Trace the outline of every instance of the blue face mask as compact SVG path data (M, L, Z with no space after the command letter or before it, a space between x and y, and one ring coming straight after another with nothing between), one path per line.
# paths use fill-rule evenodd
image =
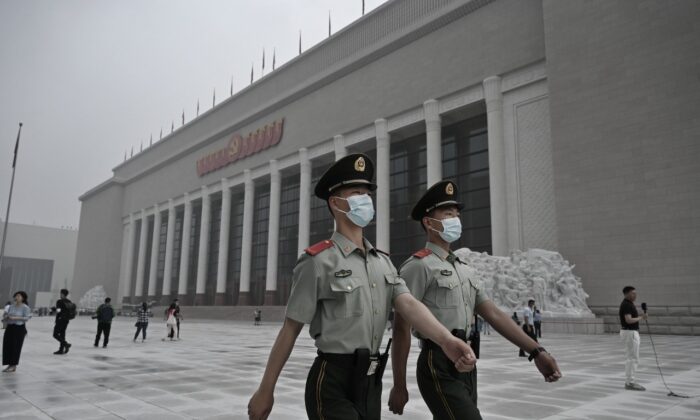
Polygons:
M347 201L351 209L347 212L341 210L336 207L337 210L345 214L349 220L358 226L363 228L371 222L375 213L371 197L367 194L360 195L354 195L346 199L341 197L335 196L338 198Z
M461 237L462 229L461 221L459 217L454 217L448 218L442 220L432 219L442 223L443 231L438 231L435 229L431 229L439 233L440 237L447 242L451 243L457 240Z

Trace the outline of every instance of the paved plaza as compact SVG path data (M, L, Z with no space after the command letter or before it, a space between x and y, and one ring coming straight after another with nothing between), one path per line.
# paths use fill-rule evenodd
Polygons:
M261 377L269 349L281 324L266 324L257 328L250 323L214 321L185 321L182 326L182 341L162 342L166 326L159 320L150 324L147 342L132 342L135 319L120 318L114 321L110 345L107 349L93 347L95 321L83 318L70 322L68 337L73 346L68 355L54 356L58 344L51 338L52 318L35 318L30 321L29 332L17 372L0 374L0 419L246 419L246 403ZM654 340L668 384L675 392L696 396L689 399L668 397L655 365L649 339L643 336L639 381L648 388L646 392L624 391L622 348L616 335L546 335L542 342L558 359L565 378L555 384L545 384L532 364L518 357L516 349L499 336L493 334L482 339L482 357L479 363L479 405L485 419L699 419L700 412L700 337L674 336L655 336ZM271 419L305 419L303 396L307 369L316 353L305 328L277 386L275 405ZM429 419L429 413L418 392L414 370L418 351L414 346L409 363L409 390L411 399L402 418L384 409L382 419ZM389 394L391 375L390 366L385 375L384 407Z

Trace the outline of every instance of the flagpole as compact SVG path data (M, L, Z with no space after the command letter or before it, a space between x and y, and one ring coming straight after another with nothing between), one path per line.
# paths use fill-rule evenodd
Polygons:
M18 150L22 126L23 124L20 122L17 136L12 167L12 174L7 207L1 246L0 247L0 275L2 272L2 265L4 256L4 252L10 212L10 208L13 191Z

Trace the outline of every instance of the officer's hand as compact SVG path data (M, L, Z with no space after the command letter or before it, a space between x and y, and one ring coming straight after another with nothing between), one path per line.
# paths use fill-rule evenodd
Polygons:
M468 372L474 369L476 362L476 358L470 346L463 341L455 337L451 337L444 345L442 348L449 359L455 363L455 368L461 372Z
M541 372L544 377L546 382L555 382L560 379L562 375L557 364L555 359L547 352L541 352L534 360L537 368Z
M248 404L248 415L250 420L264 420L268 418L274 403L274 396L270 393L262 392L258 389L251 398Z
M395 386L391 388L388 404L390 411L395 414L402 415L405 406L409 399L408 392L406 387L397 387Z

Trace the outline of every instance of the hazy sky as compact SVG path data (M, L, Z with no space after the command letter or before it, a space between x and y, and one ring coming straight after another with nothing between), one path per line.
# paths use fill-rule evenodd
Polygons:
M24 123L20 147L10 221L49 226L78 226L80 209L78 196L112 176L111 168L123 161L125 149L138 151L142 142L147 146L151 133L156 141L162 126L164 133L170 133L171 120L179 127L183 108L187 122L194 116L198 98L201 112L211 108L212 92L216 88L217 103L229 96L231 76L235 92L249 84L251 64L255 66L255 79L260 77L263 47L266 53L266 74L271 70L273 47L278 67L297 55L299 31L302 30L302 47L306 49L327 37L329 10L334 32L360 17L363 0L0 0L0 218L4 219L10 183L12 157L19 120ZM385 0L366 0L366 13L375 8Z

